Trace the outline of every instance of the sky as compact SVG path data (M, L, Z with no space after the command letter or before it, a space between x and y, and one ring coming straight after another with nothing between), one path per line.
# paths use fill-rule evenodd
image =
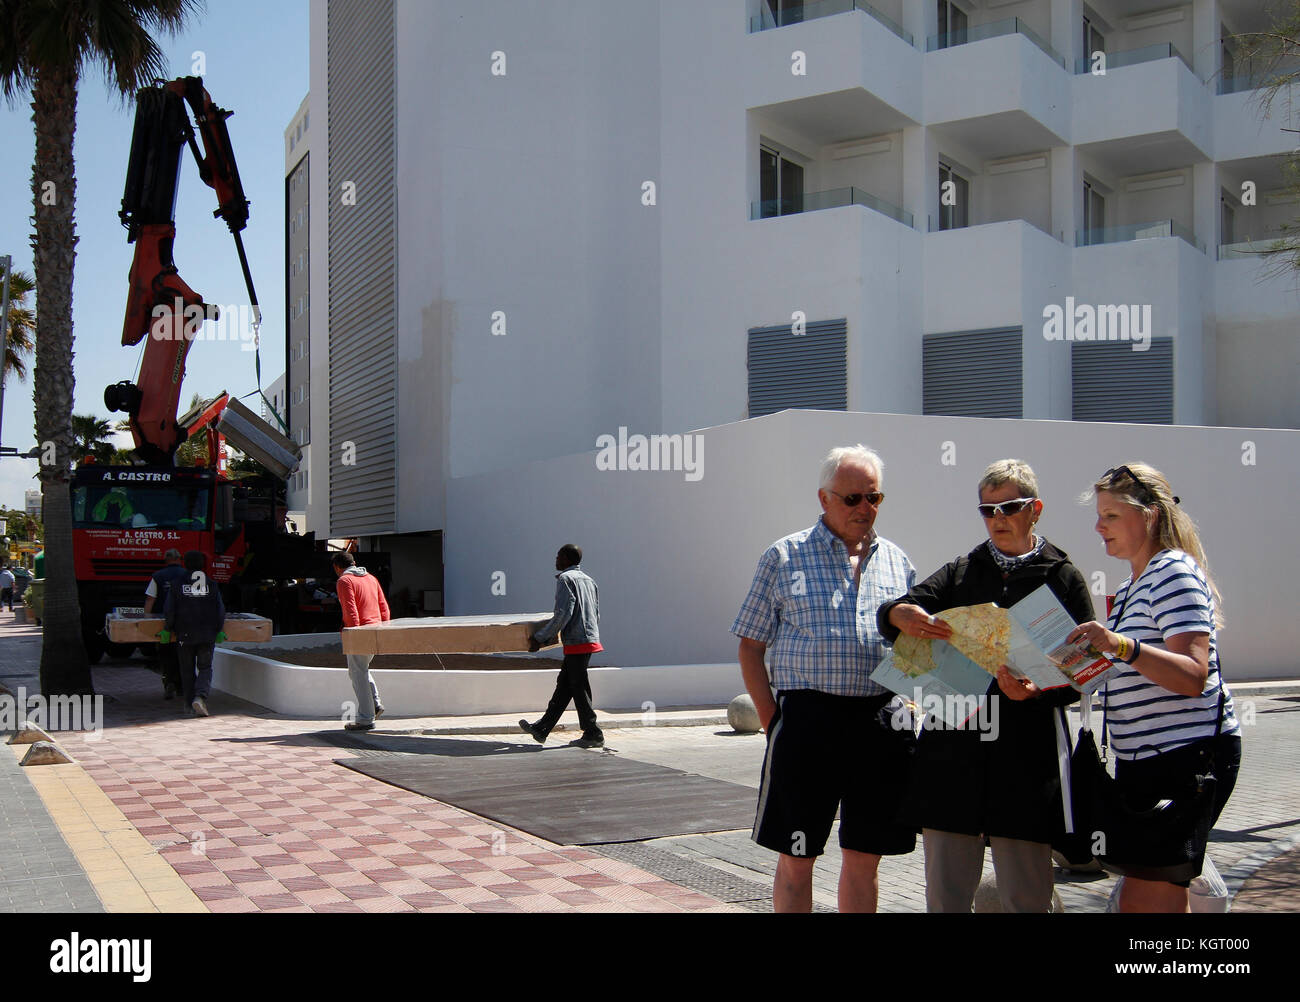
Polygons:
M202 53L204 83L216 106L235 111L227 125L251 214L243 237L263 317L261 333L262 385L265 389L284 370L284 131L309 89L308 0L207 0L206 8L182 37L158 39L168 61L167 79L194 74L195 53ZM118 218L128 162L135 107L110 93L97 69L81 79L75 140L78 244L74 276L75 413L119 420L126 415L109 413L101 398L106 385L137 376L141 346L126 348L120 342L133 249ZM248 306L248 299L231 234L223 222L212 217L217 194L200 180L193 157L186 151L181 163L174 255L181 277L209 303ZM15 270L33 273L31 177L34 143L29 94L8 105L0 102L0 256L11 254ZM180 409L184 412L193 393L212 397L224 389L239 397L256 390L254 354L235 342L197 341L190 350ZM5 384L1 443L25 452L35 446L31 371L25 384L11 376ZM35 460L0 459L0 506L22 508L25 489L37 488Z

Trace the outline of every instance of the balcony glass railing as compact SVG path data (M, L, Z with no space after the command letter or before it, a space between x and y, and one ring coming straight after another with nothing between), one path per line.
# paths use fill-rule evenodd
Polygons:
M1118 52L1106 52L1104 66L1107 71L1137 64L1169 58L1179 58L1189 69L1194 71L1192 65L1182 53L1171 43L1159 43L1136 49ZM1090 74L1092 70L1092 57L1076 59L1075 74Z
M1115 243L1155 238L1178 237L1199 250L1205 251L1204 245L1197 242L1194 234L1191 230L1174 220L1161 220L1157 221L1137 223L1121 226L1076 231L1076 246L1086 246Z
M910 45L915 45L913 36L885 14L862 0L815 0L800 7L784 10L775 16L764 6L763 14L750 18L750 32L752 33L857 10L868 14Z
M750 219L755 220L852 205L860 205L885 215L909 227L913 227L913 217L911 213L856 187L845 187L817 192L807 192L790 199L765 200L751 203Z
M1217 93L1223 95L1282 85L1290 79L1294 82L1300 82L1292 75L1300 73L1300 64L1290 64L1267 69L1251 69L1247 67L1236 67L1231 75L1221 75L1218 80Z
M1218 260L1258 259L1270 255L1289 252L1294 252L1295 248L1290 246L1279 235L1262 239L1219 245L1218 250Z
M928 38L926 48L927 52L956 46L1000 36L1019 34L1025 37L1053 60L1065 68L1067 62L1047 42L1020 18L1015 17L947 33L942 33Z

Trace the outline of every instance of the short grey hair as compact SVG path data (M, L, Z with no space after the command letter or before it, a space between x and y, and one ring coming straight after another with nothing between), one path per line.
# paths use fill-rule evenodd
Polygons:
M1038 482L1034 472L1027 462L1017 459L1003 459L990 464L984 472L977 488L981 493L987 488L996 488L1011 482L1023 497L1039 498Z
M842 464L846 461L870 467L874 472L879 485L883 486L883 462L877 453L862 444L852 446L837 447L831 450L823 462L821 468L819 488L823 490L828 490Z

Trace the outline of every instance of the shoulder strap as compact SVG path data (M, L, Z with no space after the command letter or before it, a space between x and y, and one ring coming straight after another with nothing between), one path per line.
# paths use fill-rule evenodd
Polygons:
M1109 682L1103 687L1103 720L1101 732L1101 757L1103 761L1107 758L1108 750L1108 731L1107 727ZM1136 581L1131 579L1125 594L1124 600L1121 604L1118 612L1115 616L1114 621L1118 629Z

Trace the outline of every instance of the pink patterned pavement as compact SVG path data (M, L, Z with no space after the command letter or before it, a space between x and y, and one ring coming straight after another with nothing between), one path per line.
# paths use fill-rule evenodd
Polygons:
M102 738L65 734L60 737L106 794L213 912L369 912L732 911L740 909L585 849L560 846L356 773L333 762L353 753L321 741L316 733L341 726L336 722L289 720L247 715L250 707L214 698L212 718L180 717L178 701L163 702L157 676L140 667L95 667L97 689L110 696Z

